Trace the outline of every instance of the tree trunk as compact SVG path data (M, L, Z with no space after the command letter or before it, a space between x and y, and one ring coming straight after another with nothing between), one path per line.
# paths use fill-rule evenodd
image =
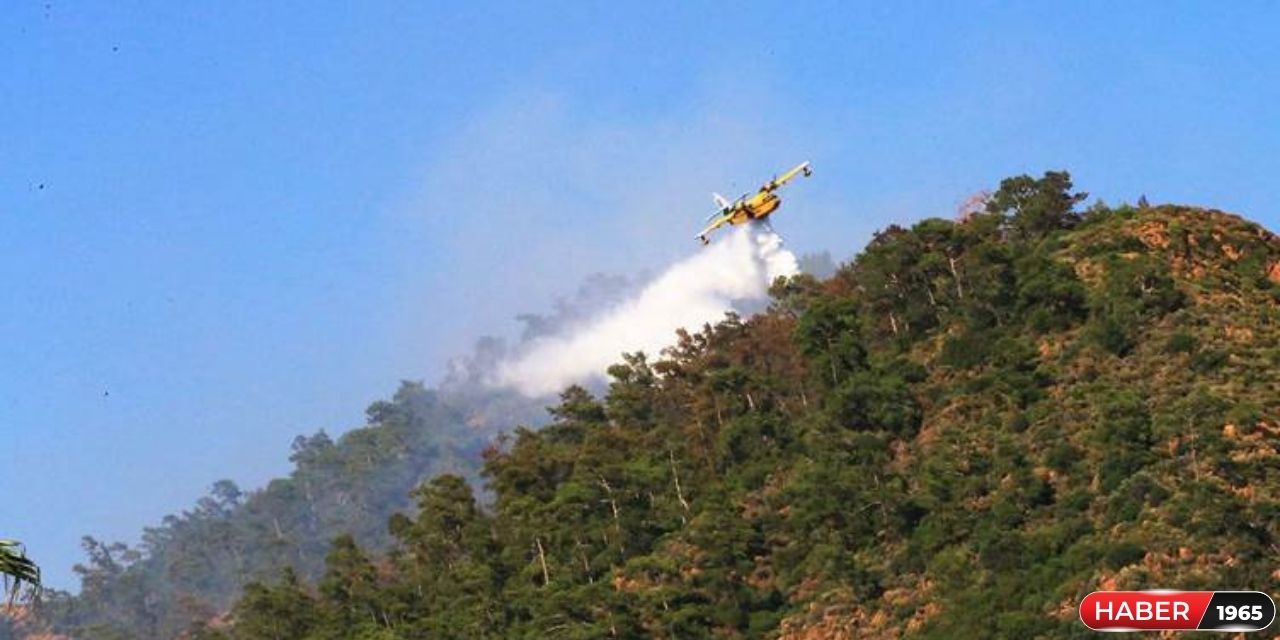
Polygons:
M610 485L602 476L598 476L599 484L605 491L608 496L608 501L610 504L615 527L619 540L620 552L625 553L625 537L621 528L619 508L615 499Z
M549 572L545 557L545 551L540 539L541 538L535 538L536 547L537 547L540 565L544 580L544 587L549 584Z
M948 256L949 265L951 273L956 284L957 294L958 298L962 300L964 296L960 277L958 274L956 267L956 261L953 257Z
M677 468L675 463L673 451L669 447L669 459L673 475L674 486L678 500L682 507L687 514L690 510L690 506L683 494ZM687 523L687 520L681 515L682 523Z

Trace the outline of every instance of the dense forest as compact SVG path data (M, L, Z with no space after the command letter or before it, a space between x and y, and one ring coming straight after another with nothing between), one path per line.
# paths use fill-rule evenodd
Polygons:
M1088 206L1064 171L1005 179L980 207L955 220L933 218L880 231L859 255L825 279L806 275L775 282L767 311L680 332L662 354L628 354L608 370L608 389L565 388L542 428L528 401L497 391L450 391L409 384L368 410L369 424L334 441L321 433L295 442L293 474L247 494L224 482L194 509L147 531L140 550L87 539L80 595L51 594L17 633L92 639L182 637L196 639L655 638L1085 637L1074 603L1098 588L1280 589L1280 240L1257 225L1222 212L1178 206Z

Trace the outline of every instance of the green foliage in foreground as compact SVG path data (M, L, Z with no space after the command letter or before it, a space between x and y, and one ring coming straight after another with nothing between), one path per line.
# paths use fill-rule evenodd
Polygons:
M961 222L932 219L880 232L863 253L824 282L805 276L777 283L769 311L686 333L656 359L632 353L608 371L612 381L602 398L576 386L565 390L543 430L518 429L484 454L483 479L493 499L481 504L467 479L448 473L420 482L404 512L378 523L390 538L385 552L373 551L356 536L336 536L313 580L288 569L250 581L227 615L187 615L189 638L524 638L1083 637L1073 606L1095 588L1279 589L1274 562L1280 539L1280 379L1280 299L1268 271L1280 260L1280 242L1261 228L1225 214L1172 207L1074 209L1080 200L1065 173L1006 179L986 210ZM122 616L104 624L139 638L135 618Z
M0 539L0 584L11 607L21 595L33 595L40 589L40 568L26 554L22 544L15 540Z

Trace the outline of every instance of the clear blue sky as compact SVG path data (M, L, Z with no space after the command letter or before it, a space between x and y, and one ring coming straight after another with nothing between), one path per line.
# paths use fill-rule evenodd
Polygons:
M141 527L192 503L216 479L227 477L249 488L287 470L288 443L298 433L357 425L367 403L391 392L400 378L431 379L478 334L510 332L514 313L542 309L592 271L652 270L688 252L711 190L744 190L770 172L809 158L817 170L776 224L795 250L851 255L877 226L933 215L949 216L964 197L1011 174L1066 167L1082 188L1112 203L1137 198L1217 206L1279 228L1280 5L1273 3L884 3L672 4L558 3L143 3L38 1L10 3L0 17L0 460L3 469L0 536L24 539L55 586L70 587L81 534L134 541Z

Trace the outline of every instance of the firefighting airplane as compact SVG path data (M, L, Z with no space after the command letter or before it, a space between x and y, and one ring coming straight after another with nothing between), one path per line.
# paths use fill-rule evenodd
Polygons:
M725 224L737 225L753 221L760 221L767 225L767 217L781 205L780 197L773 192L801 173L807 177L813 175L809 162L805 162L761 186L758 192L744 195L731 202L718 193L713 193L712 198L720 209L706 219L710 224L696 236L704 245L709 244L709 234Z

